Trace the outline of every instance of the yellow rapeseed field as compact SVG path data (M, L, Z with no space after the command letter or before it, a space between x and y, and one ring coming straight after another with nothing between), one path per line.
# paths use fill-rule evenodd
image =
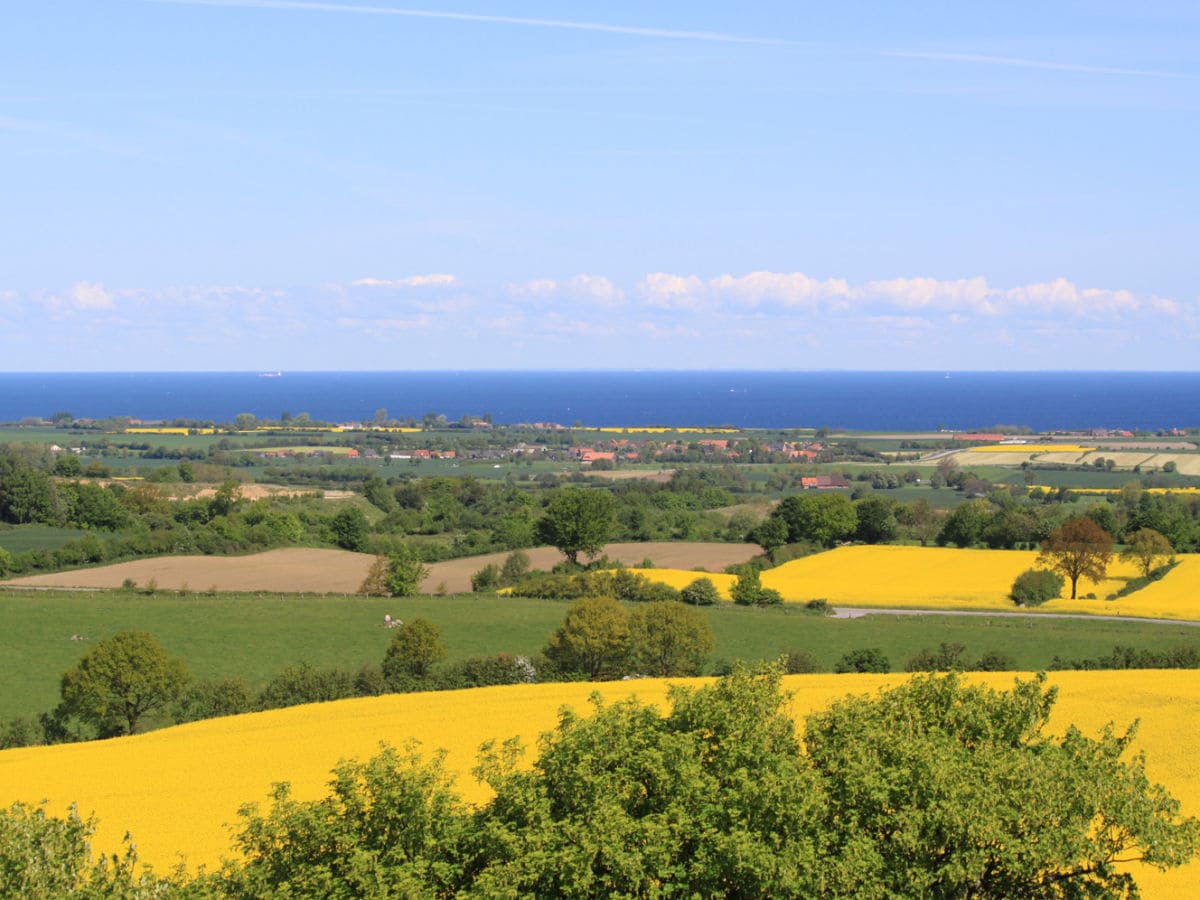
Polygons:
M184 858L190 867L214 865L231 850L229 827L243 802L265 800L274 781L289 780L300 800L323 796L331 769L341 758L368 758L383 741L398 745L415 738L427 749L445 748L460 791L471 802L485 802L488 792L469 776L480 742L519 734L528 745L556 723L557 711L565 705L586 713L588 695L598 687L609 702L633 695L664 707L669 683L702 683L704 679L646 680L598 685L582 683L495 687L453 692L407 694L312 705L201 722L137 736L82 744L0 751L0 804L47 799L50 812L61 815L74 800L84 815L94 813L101 820L94 846L100 851L116 850L126 829L133 834L143 861L162 871ZM1050 729L1058 734L1071 722L1094 735L1110 720L1123 727L1139 716L1141 723L1135 747L1147 753L1150 779L1165 784L1182 803L1185 814L1200 814L1200 767L1193 766L1194 735L1200 731L1200 671L1052 672L1051 680L1061 691ZM790 710L797 719L847 693L868 693L900 683L906 675L788 676L783 685L794 694ZM1136 875L1148 898L1191 897L1200 878L1200 864L1163 874L1137 866ZM1003 689L1013 684L1011 673L967 676Z
M793 561L762 573L761 584L779 591L787 602L825 599L832 605L1000 611L1017 611L1008 594L1015 577L1036 564L1037 551L980 550L884 545L859 545L835 549ZM1061 597L1031 611L1053 613L1077 613L1200 621L1200 556L1180 555L1180 565L1159 582L1113 602L1103 599L1123 588L1129 579L1141 573L1134 564L1115 559L1100 585L1081 578L1076 601L1069 599L1069 583ZM646 569L637 571L651 579L681 588L702 573L665 569ZM726 599L734 577L709 575ZM1096 594L1096 600L1081 599L1088 594Z

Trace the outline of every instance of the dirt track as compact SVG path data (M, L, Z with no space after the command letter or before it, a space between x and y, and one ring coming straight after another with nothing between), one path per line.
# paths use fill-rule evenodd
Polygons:
M367 575L375 557L336 549L286 548L248 556L232 557L188 556L161 557L92 568L12 579L4 584L44 587L92 588L116 588L130 578L143 589L152 579L160 589L204 591L213 588L218 590L287 593L355 593ZM743 562L759 552L758 546L745 544L652 542L610 544L604 549L610 559L634 566L649 558L659 567L688 569L702 567L716 573L731 563ZM490 563L503 565L507 552L434 563L421 588L428 593L469 593L471 575ZM533 568L548 569L564 558L555 548L542 548L527 550Z

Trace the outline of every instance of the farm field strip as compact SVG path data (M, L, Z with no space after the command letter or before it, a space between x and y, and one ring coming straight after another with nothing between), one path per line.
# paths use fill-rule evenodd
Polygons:
M485 802L489 792L468 774L481 742L517 735L531 748L539 734L553 727L564 704L584 713L589 695L598 688L609 702L633 695L664 707L668 684L703 683L703 679L651 679L626 682L555 684L484 688L444 693L406 694L307 706L205 721L128 738L0 752L0 803L47 800L50 813L61 815L76 801L83 815L96 814L101 822L93 845L101 852L115 851L125 830L132 832L143 860L162 872L183 858L191 868L214 865L231 852L230 828L242 803L266 802L271 783L290 780L298 799L312 799L324 795L331 769L341 758L369 758L383 741L396 745L415 738L427 753L444 747L459 790L469 802ZM1049 730L1060 734L1070 722L1095 735L1110 720L1123 729L1136 717L1141 721L1134 749L1147 752L1149 777L1166 785L1182 803L1184 814L1200 814L1200 770L1192 764L1192 737L1200 728L1200 672L1054 672L1049 680L1061 690ZM791 712L798 721L847 693L868 693L903 682L907 675L788 676L783 686L793 693ZM1200 864L1162 874L1140 866L1134 870L1148 898L1187 897L1200 876ZM1012 686L1012 674L967 676L1000 688Z
M340 550L307 548L285 548L240 557L188 556L158 557L83 569L21 577L4 583L40 587L117 588L128 578L144 587L152 578L160 589L203 591L213 587L221 591L252 591L354 594L366 577L375 558L371 555ZM745 562L760 551L752 544L671 542L611 543L603 551L611 560L634 566L649 558L656 564L672 568L704 568L719 572L732 563ZM490 563L502 565L508 552L431 563L421 590L426 593L470 593L472 575ZM527 550L533 567L549 569L564 558L560 552L550 546Z
M762 587L777 589L789 603L823 599L833 605L873 607L900 607L1012 612L1016 609L1008 594L1015 577L1036 564L1037 551L975 550L884 545L842 547L796 560L762 572ZM1058 598L1035 610L1048 613L1080 613L1164 619L1200 620L1200 557L1182 554L1179 565L1163 579L1118 601ZM1098 585L1081 578L1079 596L1093 592L1099 599L1116 592L1140 572L1132 563L1116 561L1109 568L1109 577ZM644 568L640 573L678 588L697 578L697 573ZM733 576L709 576L727 598Z

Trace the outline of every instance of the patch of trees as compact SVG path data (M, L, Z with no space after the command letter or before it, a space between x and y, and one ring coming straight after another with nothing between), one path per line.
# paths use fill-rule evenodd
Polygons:
M1115 645L1111 653L1100 657L1071 659L1056 655L1053 659L1050 668L1054 670L1167 669L1200 669L1200 650L1191 646L1183 645L1163 651L1137 648L1124 645Z
M740 671L708 687L672 690L668 712L634 699L610 704L595 699L589 716L566 712L541 743L532 766L520 764L522 747L514 741L484 746L476 771L495 793L483 807L468 806L456 793L442 753L423 758L415 748L386 748L372 760L340 763L325 798L297 801L287 784L277 785L266 807L246 806L235 839L238 858L189 882L184 875L154 884L157 896L653 896L665 885L686 896L968 896L985 898L1135 895L1136 885L1126 865L1139 860L1165 868L1190 863L1200 847L1200 822L1180 815L1178 802L1147 779L1142 756L1126 757L1132 735L1108 729L1093 739L1070 727L1062 738L1046 733L1055 694L1040 677L1005 691L967 685L957 676L926 675L872 697L847 698L795 725L775 672L756 676ZM53 819L35 808L16 806L0 814L0 845L22 875L25 895L64 895L105 879L120 887L106 895L133 896L135 866L98 871L85 842L92 823Z

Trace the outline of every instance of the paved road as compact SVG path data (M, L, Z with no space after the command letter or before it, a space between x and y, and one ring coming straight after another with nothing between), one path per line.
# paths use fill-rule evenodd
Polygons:
M1110 621L1126 623L1161 624L1200 627L1200 621L1085 614L1019 612L994 612L955 610L905 609L874 607L866 608L832 607L835 618L858 618L870 615L920 616L929 615L972 617L1002 617L1040 619L1050 618L1095 621Z

